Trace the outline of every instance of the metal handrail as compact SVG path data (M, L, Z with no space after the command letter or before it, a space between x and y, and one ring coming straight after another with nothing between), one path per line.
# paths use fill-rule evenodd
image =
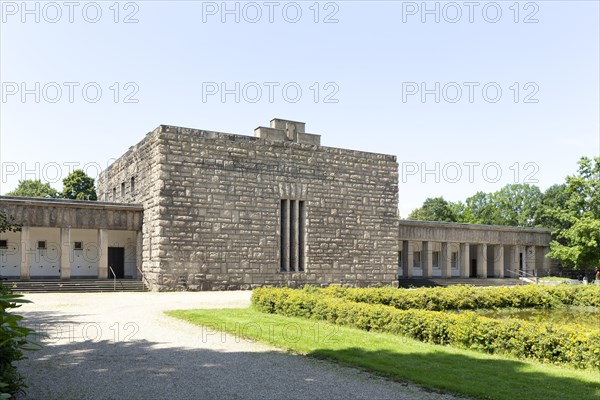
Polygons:
M113 274L113 291L116 291L116 275L114 271L110 265L108 267Z
M538 278L535 274L520 270L517 271L507 270L509 273L517 275L518 278L527 278L529 277L533 279L536 283L538 282Z
M145 283L147 287L150 287L149 281L146 277L144 273L140 268L136 266L136 268L139 272L141 275L142 279Z

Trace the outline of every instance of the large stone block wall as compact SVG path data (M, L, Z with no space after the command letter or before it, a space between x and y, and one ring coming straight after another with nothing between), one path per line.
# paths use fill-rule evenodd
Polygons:
M160 269L159 259L161 230L159 223L160 213L160 191L163 185L161 178L161 163L166 159L161 154L159 139L161 131L160 127L152 132L148 133L142 141L131 147L128 151L109 166L99 177L97 181L97 189L99 200L126 203L133 203L142 204L144 209L143 216L142 267L147 281L152 285L152 289L159 289L155 284L158 280ZM131 178L134 177L134 186L132 191ZM120 189L124 183L124 194Z
M264 285L343 284L360 285L389 284L394 281L397 267L398 203L398 166L394 156L368 153L293 142L272 141L254 137L165 126L161 126L109 168L98 185L101 190L117 187L133 173L137 173L136 186L145 194L121 200L144 203L144 270L152 276L160 290L205 290L242 289ZM306 266L304 272L279 272L280 199L304 200L306 210Z

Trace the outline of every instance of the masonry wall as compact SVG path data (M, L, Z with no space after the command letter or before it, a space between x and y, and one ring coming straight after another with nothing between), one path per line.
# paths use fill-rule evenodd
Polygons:
M156 285L160 272L160 265L159 258L161 230L159 223L160 203L160 191L164 184L161 178L160 167L165 157L161 156L160 137L160 128L147 134L143 140L134 146L107 168L98 178L97 185L99 200L115 202L142 204L144 209L143 215L142 264L146 282L150 283L153 289L159 289Z
M394 281L397 267L398 203L398 166L394 156L375 154L289 142L268 141L260 138L166 126L161 126L108 170L99 184L99 189L111 191L134 173L140 193L133 198L122 198L144 204L144 269L152 274L159 290L206 290L245 289L263 285L344 284L358 285L389 284ZM306 267L304 272L280 272L280 199L304 200L306 208Z

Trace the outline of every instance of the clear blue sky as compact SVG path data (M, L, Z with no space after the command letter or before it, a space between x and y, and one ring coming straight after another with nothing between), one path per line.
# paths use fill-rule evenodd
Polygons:
M582 156L600 156L599 1L473 2L426 2L427 14L422 2L381 1L293 2L226 2L231 14L224 13L222 2L179 1L91 2L27 2L28 13L20 2L1 1L0 76L2 95L0 106L0 163L2 167L0 194L15 188L20 178L50 180L57 189L73 165L84 166L92 176L161 123L250 135L256 127L276 117L307 122L307 132L321 134L323 145L397 155L400 166L400 213L404 217L428 197L441 196L457 202L479 191L494 191L508 183L535 183L544 189L576 171L576 161ZM222 82L231 92L221 97Z

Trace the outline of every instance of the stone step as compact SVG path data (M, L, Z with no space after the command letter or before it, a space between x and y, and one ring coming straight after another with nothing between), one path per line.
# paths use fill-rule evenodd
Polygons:
M143 292L148 290L142 281L127 279L122 279L115 282L112 280L73 280L69 281L51 280L8 281L4 281L3 285L8 287L17 293L38 293L57 292L74 293L97 292L111 292L115 291L124 292Z
M528 284L518 279L508 278L501 279L499 278L446 278L399 278L399 287L405 288L414 287L439 287L457 285L488 286L511 286Z

